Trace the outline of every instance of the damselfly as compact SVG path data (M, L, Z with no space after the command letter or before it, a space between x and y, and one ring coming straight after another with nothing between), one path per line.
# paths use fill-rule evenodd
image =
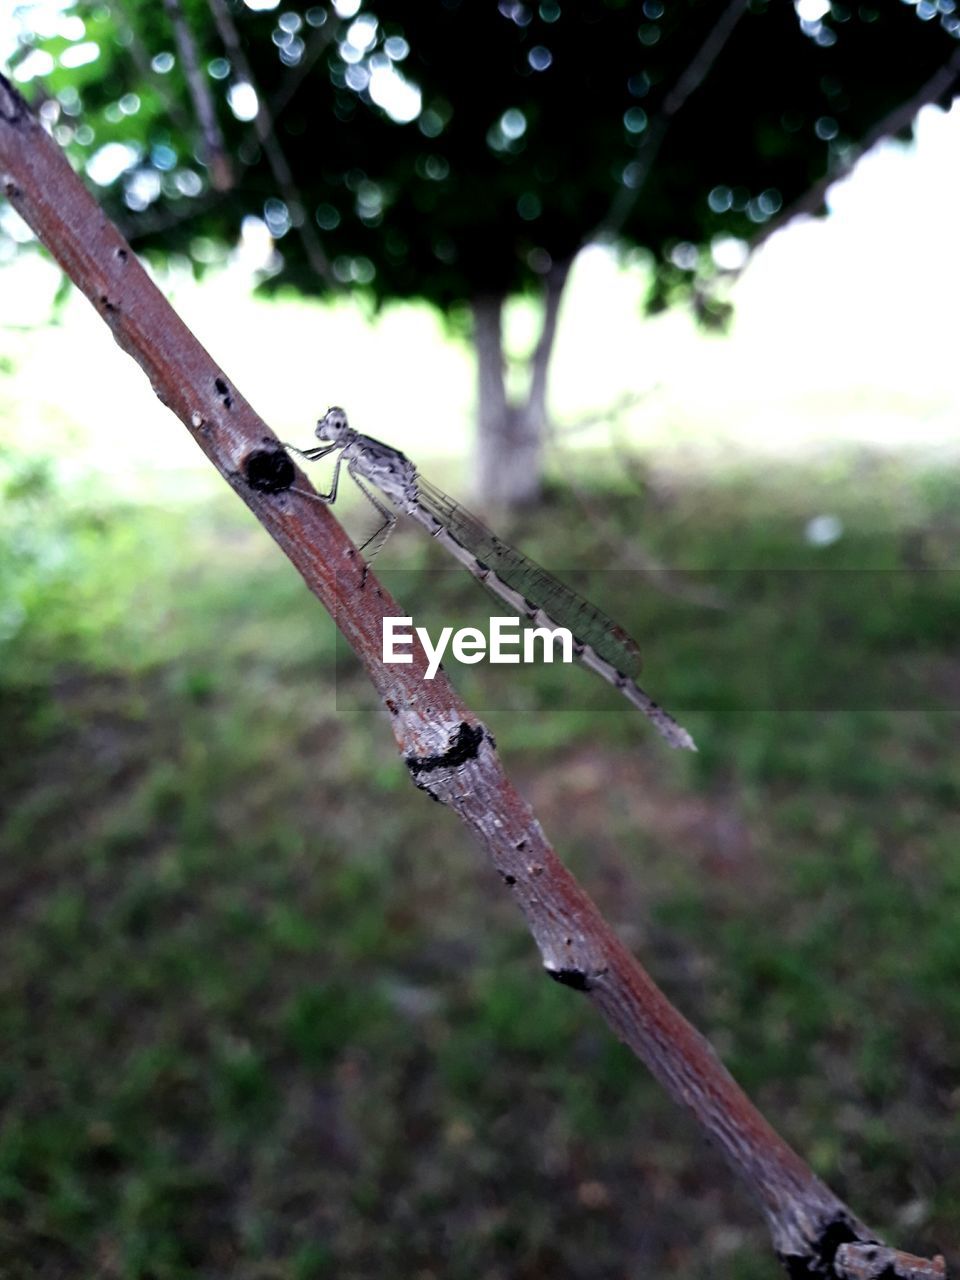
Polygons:
M341 466L346 463L347 471L383 519L382 526L366 545L381 546L396 524L399 516L371 493L364 481L375 487L397 510L418 522L460 562L485 587L538 627L569 629L574 639L574 655L616 688L651 720L671 747L697 750L691 736L641 688L636 679L641 669L641 654L634 640L613 620L525 555L503 542L464 508L421 477L406 455L351 428L344 410L332 406L318 423L315 432L322 445L304 450L288 445L288 450L314 462L338 450L329 493L308 495L330 505L336 500Z

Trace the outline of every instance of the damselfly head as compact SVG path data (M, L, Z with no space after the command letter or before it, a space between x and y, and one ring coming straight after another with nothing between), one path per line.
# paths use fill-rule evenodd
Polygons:
M334 443L339 441L349 429L347 415L341 407L333 406L327 410L326 414L318 421L315 431L317 438L323 441Z

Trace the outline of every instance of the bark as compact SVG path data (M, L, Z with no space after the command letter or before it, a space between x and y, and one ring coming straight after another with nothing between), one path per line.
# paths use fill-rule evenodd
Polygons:
M512 446L512 421L506 393L502 327L504 296L490 294L476 297L472 304L473 322L473 339L476 361L477 385L474 489L477 502L481 509L517 506L517 494L511 485L516 476L507 474L514 469L504 465L504 458L509 456Z
M545 278L541 330L529 364L529 386L524 400L511 404L505 386L502 320L505 297L491 294L473 300L474 342L477 363L476 494L479 505L489 509L515 509L534 504L541 494L545 442L549 424L548 395L549 365L554 346L561 300L572 262L556 264Z
M550 978L584 995L722 1152L766 1217L774 1245L791 1278L876 1276L876 1261L896 1260L901 1270L880 1273L905 1277L944 1276L942 1262L916 1258L842 1246L856 1243L885 1248L771 1126L727 1072L706 1039L691 1026L622 943L557 855L531 810L507 778L488 730L459 699L442 672L425 681L426 655L415 643L410 665L383 664L383 619L404 612L378 583L325 504L311 499L309 483L262 419L180 319L13 87L0 74L0 189L98 311L121 347L140 363L158 397L177 415L201 449L287 555L356 652L377 692L412 780L435 800L450 805L476 837L526 921ZM499 308L491 310L494 323L487 335L499 329Z

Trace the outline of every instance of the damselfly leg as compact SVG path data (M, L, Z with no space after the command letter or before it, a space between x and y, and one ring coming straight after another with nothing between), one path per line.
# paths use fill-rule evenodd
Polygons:
M390 536L398 521L397 515L388 509L377 500L363 483L352 462L348 464L348 472L361 492L378 512L382 519L382 523L365 541L358 549L361 553L365 553L367 561L371 563Z
M398 516L380 503L363 482L356 468L356 459L351 459L347 465L348 472L362 494L377 512L382 522L358 549L362 553L366 552L366 561L371 562L382 548L397 524ZM336 459L329 493L312 492L293 487L292 491L331 506L336 500L343 455L342 451ZM291 451L311 462L318 461L342 446L339 442L304 450L292 445L284 445Z

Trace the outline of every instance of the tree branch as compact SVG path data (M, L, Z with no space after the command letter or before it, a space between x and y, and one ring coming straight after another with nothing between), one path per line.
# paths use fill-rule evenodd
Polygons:
M113 0L108 7L112 10L121 29L121 34L127 36L129 41L128 46L132 60L137 71L144 81L149 84L160 100L169 118L188 138L193 130L193 123L187 113L183 111L162 77L153 70L150 55L135 25L134 20L127 7L125 0Z
M164 7L173 27L176 42L200 127L205 157L209 165L212 185L216 191L228 191L233 185L232 169L226 150L208 83L200 67L195 43L179 0L164 0Z
M269 104L270 115L274 120L278 119L289 103L296 94L318 60L335 38L342 24L334 18L333 13L328 10L326 21L322 27L314 30L306 45L302 58L295 68L291 68Z
M951 57L921 88L911 99L897 106L866 134L859 145L850 148L840 167L825 175L808 189L801 197L768 221L749 243L749 255L745 262L733 272L723 273L729 280L738 278L759 248L786 224L802 214L815 214L823 207L829 188L849 175L862 157L881 141L910 126L923 107L939 100L956 86L960 76L960 47Z
M944 1280L947 1274L945 1260L941 1254L930 1260L918 1257L898 1250L870 1245L846 1243L840 1246L836 1256L836 1270L842 1280Z
M540 333L531 360L531 377L527 400L528 409L546 406L546 387L550 360L555 340L562 297L574 260L570 259L556 263L547 272L544 284L543 314ZM546 412L541 428L546 429Z
M749 0L730 0L706 39L665 97L657 113L649 122L638 145L633 163L639 166L635 181L620 186L604 219L588 239L595 239L602 235L615 235L620 232L636 206L648 179L670 124L675 116L705 80L748 6Z
M215 206L220 200L221 190L215 188L195 197L181 197L173 207L137 214L135 219L121 221L120 227L132 244L147 236L159 234L190 221ZM275 122L301 86L305 77L335 37L339 25L329 16L324 26L314 32L297 67L290 69L280 89L266 107L267 117L271 123ZM251 166L234 158L231 166L236 183ZM329 277L317 272L334 287L340 286L331 272ZM322 258L322 248L317 240L317 247Z
M295 490L310 487L271 431L179 318L13 87L0 75L0 188L110 327L117 342L142 366L159 398L179 417L205 454L269 532L332 616L363 664L388 713L394 735L415 784L455 810L475 834L524 915L550 977L587 995L678 1103L688 1109L738 1173L763 1210L777 1250L792 1276L840 1276L833 1264L840 1243L881 1244L763 1118L722 1065L707 1041L682 1017L603 920L594 904L558 859L533 814L503 772L491 736L441 676L424 682L426 658L416 646L412 665L382 664L382 621L399 610L366 567L328 507Z
M291 170L276 135L274 124L269 108L254 78L251 67L242 47L236 26L224 0L208 0L211 13L228 57L239 76L250 84L257 96L258 107L254 122L254 127L282 197L288 208L293 223L299 235L310 266L318 278L334 289L339 287L310 216L294 180Z

